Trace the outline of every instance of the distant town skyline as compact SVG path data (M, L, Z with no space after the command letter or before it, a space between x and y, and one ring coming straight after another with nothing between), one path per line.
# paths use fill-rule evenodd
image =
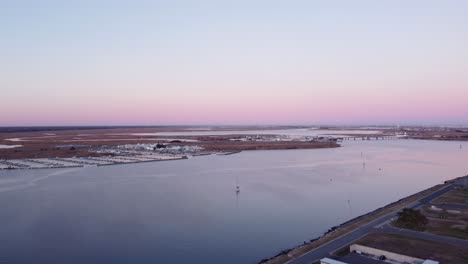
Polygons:
M367 1L86 1L75 3L60 1L1 1L0 6L0 126L133 125L445 125L468 125L468 1Z

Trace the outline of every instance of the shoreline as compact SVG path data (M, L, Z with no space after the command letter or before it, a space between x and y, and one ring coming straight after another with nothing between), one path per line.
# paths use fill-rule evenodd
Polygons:
M341 145L335 142L310 142L302 141L280 142L237 142L224 140L220 142L218 141L210 142L211 144L199 146L193 143L171 143L176 149L168 152L164 152L153 150L131 150L115 153L113 149L102 149L100 152L89 149L79 149L82 153L77 153L69 151L64 155L56 155L52 156L42 155L35 155L36 153L28 151L14 158L2 157L0 154L0 170L35 169L81 167L85 165L107 166L158 161L187 159L189 156L193 157L211 155L231 155L249 150L276 150L299 149L312 149L335 148L341 147Z
M460 176L446 181L442 184L439 184L425 189L405 197L365 214L361 215L335 226L330 228L318 237L310 239L308 242L306 241L302 244L283 250L271 257L261 259L258 263L261 264L282 264L287 263L329 243L336 239L346 235L351 232L386 215L394 213L411 204L416 202L421 198L423 198L448 186L464 176Z
M138 160L138 155L130 157L125 155L108 156L104 155L100 156L61 157L38 158L34 159L27 158L21 159L0 159L0 165L4 165L4 167L0 167L0 171L21 170L50 169L56 169L75 168L89 166L95 166L99 167L104 166L122 165L154 162L163 161L171 161L188 159L189 157L196 158L196 157L213 155L226 156L237 154L246 151L255 151L286 150L313 149L337 148L342 146L338 144L310 144L309 147L266 148L258 148L241 150L219 151L211 150L208 152L190 154L182 153L177 156L168 156L165 158L157 158L149 160ZM46 166L35 166L30 164L32 163L41 164ZM63 163L59 164L53 162Z

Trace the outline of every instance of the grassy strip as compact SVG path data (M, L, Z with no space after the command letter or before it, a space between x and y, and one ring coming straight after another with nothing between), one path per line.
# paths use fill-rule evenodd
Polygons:
M439 235L452 237L462 239L468 239L468 234L467 223L464 221L456 221L436 219L429 219L429 223L426 227L425 231L431 233Z

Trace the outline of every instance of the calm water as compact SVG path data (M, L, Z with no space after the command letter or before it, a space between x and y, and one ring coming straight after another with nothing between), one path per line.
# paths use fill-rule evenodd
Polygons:
M92 167L61 170L0 171L0 263L252 263L319 235L332 226L428 187L468 172L468 143L461 150L459 142L439 142L404 140L389 141L367 141L345 142L343 148L311 150L255 151L226 156L205 156L186 160L103 167ZM241 187L240 195L235 195L236 177Z

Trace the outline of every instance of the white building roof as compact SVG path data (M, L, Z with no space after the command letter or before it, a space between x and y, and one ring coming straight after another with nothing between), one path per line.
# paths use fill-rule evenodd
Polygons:
M331 264L348 264L346 263L335 260L327 258L324 258L320 260L322 262L320 263ZM429 263L427 264L431 264L433 263ZM426 264L425 262L424 264Z
M439 264L439 262L437 261L430 260L426 260L421 264Z

